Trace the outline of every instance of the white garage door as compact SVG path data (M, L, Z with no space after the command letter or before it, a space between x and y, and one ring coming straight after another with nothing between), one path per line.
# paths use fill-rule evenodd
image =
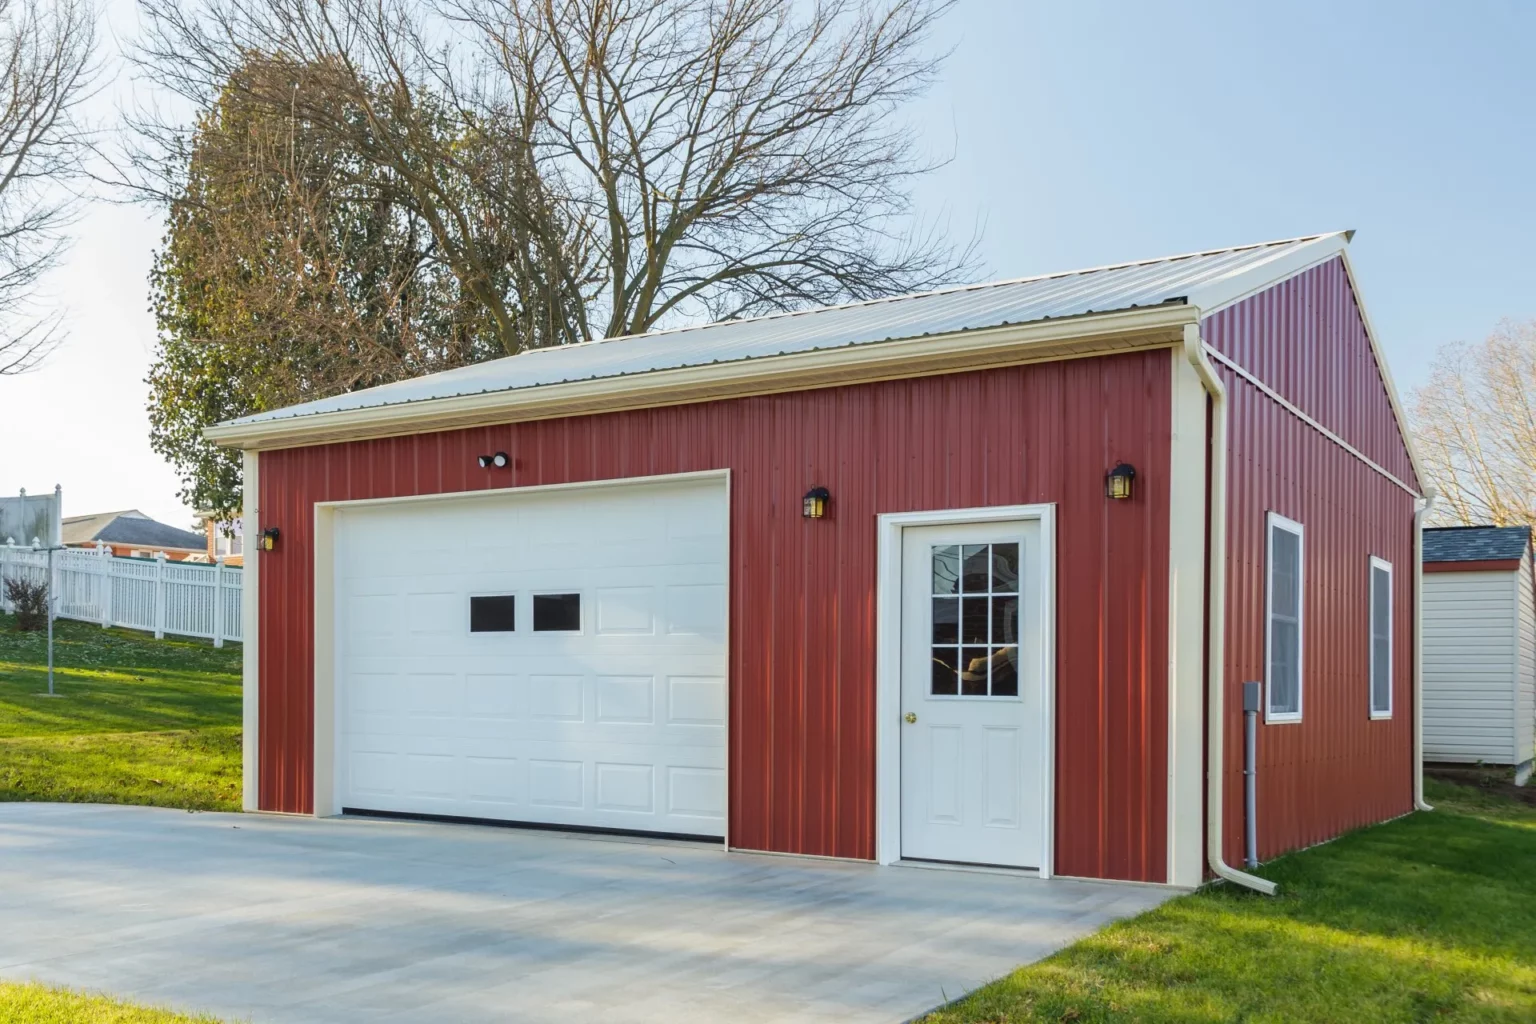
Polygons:
M335 520L336 786L342 808L715 836L725 835L727 506L723 480L624 485L342 508Z

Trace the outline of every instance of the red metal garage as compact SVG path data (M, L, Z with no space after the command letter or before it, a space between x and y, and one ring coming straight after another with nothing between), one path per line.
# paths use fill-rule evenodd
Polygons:
M246 533L277 529L276 541L248 566L246 800L248 808L313 814L358 809L551 824L722 835L728 847L892 861L903 857L1005 864L1056 874L1195 884L1206 874L1206 826L1221 818L1211 869L1242 859L1241 681L1267 681L1257 827L1263 857L1409 810L1415 801L1414 550L1419 484L1390 384L1348 271L1347 234L1334 234L529 353L223 424L208 436L246 450ZM720 623L705 626L684 592L709 560L681 524L709 522L716 500L719 496ZM720 731L677 709L720 679ZM478 599L506 612L505 636L477 635ZM719 784L720 826L686 817ZM546 636L537 621L558 597L571 618ZM365 536L406 541L407 554L368 552ZM1108 494L1116 467L1135 471L1125 499ZM659 638L687 635L695 645L667 654ZM1226 547L1208 582L1206 558L1211 543ZM1206 746L1225 766L1206 784ZM703 745L721 743L718 779ZM1208 476L1226 498L1207 508Z

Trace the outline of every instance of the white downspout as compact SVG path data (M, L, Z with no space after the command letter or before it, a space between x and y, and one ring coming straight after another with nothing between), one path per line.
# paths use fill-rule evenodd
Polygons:
M1212 401L1210 452L1210 552L1208 636L1207 809L1206 832L1207 858L1210 869L1218 877L1272 896L1278 892L1275 883L1229 866L1223 857L1224 695L1224 646L1226 602L1227 438L1228 414L1225 389L1207 355L1198 324L1186 324L1182 335L1185 354Z
M1436 489L1426 488L1422 506L1416 510L1414 518L1414 566L1413 709L1414 805L1419 811L1432 811L1433 807L1425 801L1423 786L1423 663L1422 653L1423 555L1422 537L1424 520L1437 498Z

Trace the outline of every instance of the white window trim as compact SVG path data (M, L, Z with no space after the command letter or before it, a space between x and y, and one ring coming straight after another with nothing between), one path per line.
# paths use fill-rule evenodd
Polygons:
M1375 720L1390 720L1393 716L1393 646L1395 638L1394 617L1393 568L1391 563L1375 556L1370 556L1368 571L1368 663L1369 669L1367 693L1370 719ZM1387 601L1387 704L1384 710L1376 708L1374 701L1375 658L1374 637L1374 602L1375 596L1374 575L1377 568L1386 571L1388 580Z
M1305 547L1304 528L1302 524L1272 511L1267 513L1266 526L1266 553L1263 581L1265 589L1265 641L1264 650L1265 724L1292 724L1301 722L1304 710L1305 594ZM1297 621L1297 707L1295 712L1274 712L1271 688L1273 600L1273 536L1276 529L1292 533L1298 540Z

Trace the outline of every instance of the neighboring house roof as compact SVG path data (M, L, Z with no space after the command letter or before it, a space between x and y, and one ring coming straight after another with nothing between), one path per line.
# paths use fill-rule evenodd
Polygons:
M1498 527L1492 526L1426 528L1423 532L1423 562L1463 562L1520 560L1531 543L1531 528L1527 526Z
M1326 234L994 283L956 287L912 295L548 348L236 419L207 430L207 437L221 443L260 447L286 439L302 427L396 406L499 395L620 378L632 388L636 377L682 370L739 367L754 361L787 362L795 357L1003 328L1166 309L1169 325L1188 323L1343 252L1352 232ZM680 400L715 397L700 385L700 392ZM1086 323L1078 334L1094 330Z
M203 534L178 528L156 521L135 509L64 518L62 522L63 543L67 545L86 545L98 543L133 545L156 549L205 550L207 542Z
M61 521L62 541L65 545L93 543L101 530L120 517L131 517L141 519L150 518L139 510L120 510L79 516L63 517Z

